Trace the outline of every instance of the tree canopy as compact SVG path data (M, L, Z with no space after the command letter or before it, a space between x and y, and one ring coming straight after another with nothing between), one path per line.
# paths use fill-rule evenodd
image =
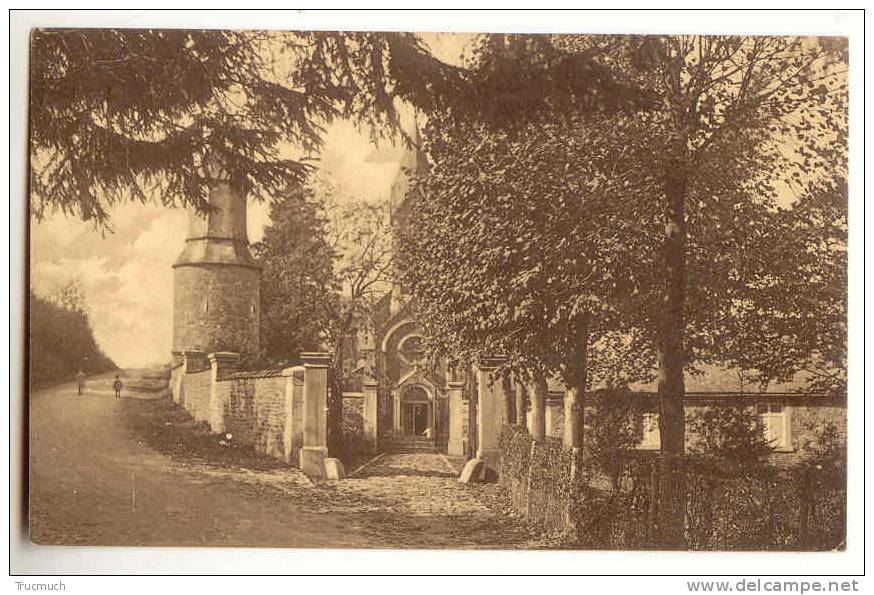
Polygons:
M540 110L521 110L520 117L470 123L433 114L434 125L426 130L426 146L435 164L420 183L427 230L437 229L435 240L411 238L407 269L427 317L436 320L437 339L472 349L495 349L527 355L538 366L555 369L550 352L573 358L574 352L560 338L576 340L574 319L582 315L622 335L649 337L649 349L634 349L641 359L652 353L658 364L659 422L663 457L660 524L666 544L682 542L682 484L674 472L685 447L684 373L698 362L720 360L756 371L760 380L783 378L809 364L815 355L841 354L841 307L835 297L844 294L840 249L817 248L829 235L840 234L840 226L816 227L823 211L804 199L793 209L781 208L780 194L815 195L823 180L846 173L846 62L841 45L833 40L785 37L674 36L669 37L547 36L545 55L551 45L589 57L644 101L631 101L624 110L583 113L573 103L555 102ZM755 338L779 340L787 346L769 358L767 342L745 351L739 333L726 343L726 329L737 329L743 324L767 329ZM834 345L819 347L798 319L829 324ZM514 54L508 46L487 45L478 63L488 70L494 52ZM775 307L775 298L791 287L808 295ZM541 53L513 55L537 64ZM791 308L806 308L807 314L792 314ZM767 260L768 254L781 254L783 260ZM779 245L786 232L796 237ZM802 290L799 280L813 281Z
M633 346L642 369L653 361L661 315L663 206L660 197L666 173L672 171L670 91L665 89L657 67L673 51L700 51L710 82L690 79L700 115L691 117L699 130L687 141L691 161L682 167L687 194L683 213L685 236L684 367L692 369L696 362L714 361L725 338L725 320L714 313L735 310L743 289L732 281L750 275L775 275L770 264L748 253L757 237L759 253L768 253L761 242L778 242L777 196L783 183L816 183L815 171L839 171L844 129L834 118L841 101L840 67L827 62L828 52L811 40L788 39L595 37L543 36L532 46L519 39L511 47L485 43L472 79L488 80L498 63L532 68L559 45L565 53L577 51L623 74L625 85L639 87L638 97L652 98L635 111L608 110L586 115L565 102L509 120L469 120L445 113L431 114L425 132L425 148L433 163L415 191L417 215L404 239L407 280L417 295L433 347L445 354L488 350L519 354L554 371L562 367L554 357L574 351L565 344L581 316L594 320L592 330L646 338ZM782 86L765 82L781 61L807 71ZM726 110L727 102L751 112L766 99L773 104L759 123ZM755 56L768 63L759 73L755 61L743 76L736 66ZM800 163L783 154L787 138L797 141L788 148L802 159ZM634 376L628 365L613 358L614 368ZM691 56L689 69L700 78L697 59ZM807 121L828 135L811 135ZM527 66L517 47L530 49ZM616 352L615 344L603 354L608 358ZM749 87L740 96L737 85Z
M191 30L49 29L32 32L30 88L31 184L34 211L38 217L51 207L105 226L110 205L121 200L157 200L165 204L207 209L208 179L204 169L215 159L224 171L244 182L252 196L266 197L304 179L328 121L341 116L383 134L398 131L394 98L421 103L432 88L445 89L455 70L432 58L414 34L256 32Z
M261 298L261 362L290 360L303 351L314 351L320 349L329 330L330 321L326 315L326 301L335 300L339 286L335 273L336 254L327 237L327 221L323 199L310 186L291 188L271 201L270 224L265 227L263 240L253 245L256 260L262 267Z
M40 29L32 32L30 84L31 189L33 210L38 217L53 209L107 226L109 206L123 200L156 201L169 205L207 209L209 178L205 172L214 162L257 198L270 197L293 183L302 184L321 144L325 126L335 118L349 119L377 136L405 135L398 125L398 100L427 112L444 111L481 118L511 112L519 106L511 96L486 94L489 89L515 83L499 62L486 79L474 79L467 69L446 64L436 59L415 33L92 29ZM572 69L567 56L550 55L550 59L527 70L531 81L560 88L569 100L600 106L610 102L608 73L578 56ZM527 91L526 109L534 110L554 99ZM485 44L503 43L507 36L486 36Z

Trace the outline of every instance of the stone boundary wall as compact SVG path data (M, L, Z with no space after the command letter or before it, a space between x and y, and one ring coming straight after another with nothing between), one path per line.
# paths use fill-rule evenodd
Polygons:
M197 422L205 422L213 433L230 435L232 444L251 446L258 452L294 465L299 465L299 452L303 444L304 420L305 366L249 372L235 372L237 360L235 354L192 354L182 354L183 362L172 368L170 378L170 391L173 401L183 407Z

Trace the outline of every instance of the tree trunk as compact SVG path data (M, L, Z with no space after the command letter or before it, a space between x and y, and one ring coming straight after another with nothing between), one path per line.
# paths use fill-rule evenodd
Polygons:
M344 316L336 342L331 373L330 386L327 403L327 434L326 439L328 452L331 457L339 457L344 445L344 440L342 431L343 417L342 395L345 376L345 356L347 345L347 337L353 321L353 315L350 310Z
M515 383L515 399L516 425L523 429L527 429L528 393L525 384L517 379Z
M565 414L563 444L566 449L582 449L584 442L584 424L585 390L587 382L587 364L589 328L588 319L579 324L577 340L577 351L573 359L568 365L568 385L565 396L564 410Z
M503 425L514 425L516 422L515 397L513 389L513 383L509 373L504 372L501 379L503 392Z
M530 433L534 440L540 442L544 440L546 436L546 423L545 416L546 404L548 393L548 387L546 377L544 373L538 371L533 374L533 380L531 393L532 415Z
M803 475L803 480L797 488L800 498L798 541L799 549L806 550L809 546L809 519L812 511L813 495L812 491L813 481L812 474L808 472Z
M670 167L665 179L665 232L663 250L664 273L663 310L658 330L658 342L657 346L659 373L658 382L659 412L659 425L661 440L661 454L659 474L659 511L658 520L661 545L666 548L682 548L684 537L684 477L682 472L685 435L684 402L685 393L684 378L684 314L686 278L685 271L685 247L686 233L684 208L687 180L684 164Z
M343 375L342 371L343 357L335 358L335 363L330 372L329 390L327 399L326 444L330 457L338 458L343 448L343 436L342 432L343 410L342 405Z

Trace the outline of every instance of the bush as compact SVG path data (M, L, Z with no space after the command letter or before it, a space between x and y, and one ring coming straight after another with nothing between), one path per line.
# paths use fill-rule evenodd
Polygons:
M349 406L344 400L344 406L341 430L342 434L342 442L339 457L344 463L348 467L347 471L351 471L365 460L369 454L366 450L364 442L363 425L363 417L359 409Z
M500 482L510 499L515 509L522 513L533 527L544 533L563 533L568 530L569 512L572 501L572 454L563 449L560 440L550 438L537 444L525 430L512 426L504 426L500 440L502 455Z
M602 474L610 479L614 483L618 482L623 468L623 461L628 459L628 453L632 452L641 439L643 427L640 423L643 405L640 401L629 398L622 393L604 391L590 397L585 418L585 442L583 458L589 474Z
M645 549L652 545L650 505L652 463L654 459L652 453L623 451L616 453L613 459L613 472L609 477L601 473L594 465L586 464L584 472L577 482L572 510L572 516L577 546L589 549Z
M505 490L516 510L527 511L528 507L528 480L531 450L534 441L526 431L514 426L504 426L500 435L501 461L500 484Z
M572 496L574 489L572 478L573 455L563 447L560 439L548 438L540 443L535 443L531 451L530 463L529 496L530 497L528 520L547 533L563 533L569 529L569 509L572 503Z
M789 472L801 498L799 530L799 545L801 549L844 549L846 536L846 499L847 481L846 466L847 456L845 439L835 424L828 423L821 427L811 428L812 438L803 446L807 454L803 461Z

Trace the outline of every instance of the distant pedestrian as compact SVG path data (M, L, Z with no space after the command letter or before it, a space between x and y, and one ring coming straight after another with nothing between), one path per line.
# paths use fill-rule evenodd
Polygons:
M116 374L115 379L113 385L115 391L115 395L116 399L120 398L120 394L123 387L123 384L118 374Z
M86 386L86 376L84 372L80 369L75 376L77 385L77 394L81 396L84 394Z

